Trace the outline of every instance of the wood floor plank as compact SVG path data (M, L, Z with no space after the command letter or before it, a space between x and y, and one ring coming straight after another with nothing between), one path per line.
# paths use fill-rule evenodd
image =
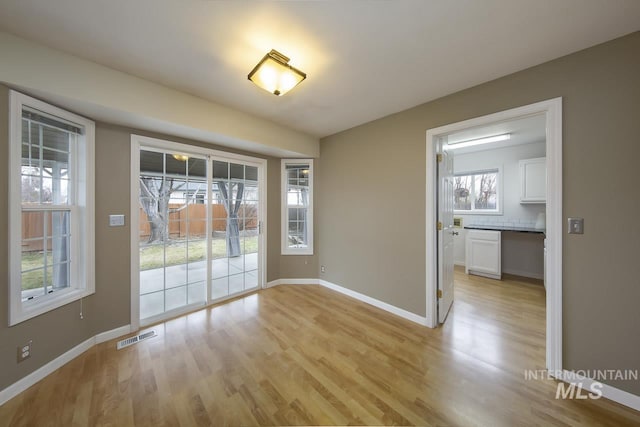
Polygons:
M0 407L0 426L111 426L366 425L477 426L640 426L640 413L606 400L555 400L556 382L552 380L524 380L524 369L545 369L545 291L539 282L508 276L500 281L455 273L455 302L445 325L434 330L426 328L319 286L278 286L153 326L158 336L117 352L114 340L96 346Z

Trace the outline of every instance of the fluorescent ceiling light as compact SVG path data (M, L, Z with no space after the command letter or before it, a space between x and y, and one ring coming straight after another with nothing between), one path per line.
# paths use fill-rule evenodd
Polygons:
M474 139L455 142L448 142L448 149L457 149L479 145L495 142L507 140L511 138L511 133L507 133L503 134L486 137Z
M278 96L283 95L297 85L306 78L306 74L288 64L289 58L275 50L271 50L268 54L267 53L248 75L248 79L263 89Z

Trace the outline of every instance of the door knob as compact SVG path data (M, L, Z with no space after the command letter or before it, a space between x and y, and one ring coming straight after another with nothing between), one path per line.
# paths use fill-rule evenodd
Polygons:
M456 236L459 235L459 232L455 231L452 231L452 235Z

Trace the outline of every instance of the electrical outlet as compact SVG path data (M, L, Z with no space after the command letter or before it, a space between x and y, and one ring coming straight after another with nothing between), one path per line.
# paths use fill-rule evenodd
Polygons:
M321 267L321 273L325 273L326 272L326 268L323 264Z
M32 340L30 340L27 344L20 346L17 347L17 361L18 363L22 362L30 357L31 357L32 349Z
M571 234L584 234L584 219L582 218L568 218L568 233Z

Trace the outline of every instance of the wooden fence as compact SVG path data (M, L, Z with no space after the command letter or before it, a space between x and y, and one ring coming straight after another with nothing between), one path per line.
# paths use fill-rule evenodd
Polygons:
M172 239L187 237L187 221L189 221L189 237L206 237L206 204L190 204L187 208L178 209L184 205L172 205L170 206L169 223L169 234ZM44 218L42 212L22 212L22 252L43 251ZM212 204L213 214L212 226L214 231L221 232L226 232L226 211L224 205L220 204ZM252 215L250 219L242 219L240 223L240 230L257 228L257 214L251 205L245 205L240 208L240 214ZM148 238L150 234L150 227L148 219L144 211L140 209L139 231L141 239ZM51 215L48 215L47 228L51 235L52 223ZM40 238L37 240L25 241L25 239ZM49 251L52 245L49 241Z
M189 238L200 237L204 238L206 235L206 205L202 204L190 204L186 209L177 209L184 205L170 205L169 209L174 211L169 213L169 236L174 239L187 237L187 220L189 223ZM226 232L226 221L227 215L224 205L220 204L211 204L213 218L212 223L213 231L222 232ZM140 217L139 230L141 239L150 237L150 225L147 216L144 211L140 208ZM240 230L257 228L257 212L254 212L251 219L241 219ZM240 213L248 212L252 207L249 205L243 205L240 209Z

